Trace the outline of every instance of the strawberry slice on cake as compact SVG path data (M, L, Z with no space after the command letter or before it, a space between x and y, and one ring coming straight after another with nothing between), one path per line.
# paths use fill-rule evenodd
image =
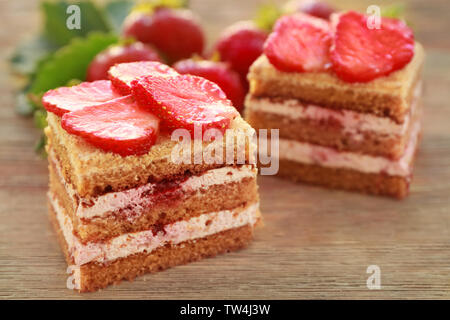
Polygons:
M299 13L297 14L283 17L277 21L274 28L274 32L269 36L264 48L264 52L270 62L280 70L288 72L305 72L322 71L330 67L329 54L332 39L330 26L327 21L304 14Z
M116 89L118 91L125 95L130 94L132 90L131 89L131 82L139 77L143 76L152 75L161 77L168 76L174 76L178 75L177 71L170 67L164 64L157 62L151 62L143 61L141 62L135 62L118 64L110 68L108 72L109 78Z
M396 19L380 18L381 22L379 27L374 26L369 29L368 17L353 11L337 15L332 18L335 31L333 48L331 50L330 55L334 71L339 78L347 82L367 82L382 76L388 75L394 71L401 69L411 61L414 55L414 36L412 30L402 21Z
M127 96L99 105L86 107L82 109L67 113L62 116L61 125L67 132L81 137L93 145L106 151L110 151L124 156L131 155L139 155L147 153L156 140L159 129L159 119L147 110L140 107L136 103L131 97Z
M43 97L42 100L43 105L47 111L51 112L60 116L67 112L81 109L88 106L98 105L113 100L122 96L114 87L110 81L106 80L97 80L99 81L85 82L75 86L69 87L62 87L46 92Z
M196 128L200 128L203 132L210 128L214 128L219 130L223 133L229 126L232 120L239 114L228 99L223 91L214 83L203 78L190 75L182 75L171 77L161 77L152 75L139 78L132 82L132 88L133 94L137 101L146 106L162 120L165 126L173 129L180 128L188 129L192 134Z

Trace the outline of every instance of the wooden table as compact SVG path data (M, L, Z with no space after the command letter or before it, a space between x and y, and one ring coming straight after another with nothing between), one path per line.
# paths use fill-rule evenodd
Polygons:
M34 154L33 148L38 132L33 127L31 120L19 117L13 112L14 97L6 62L2 59L0 79L0 89L3 104L0 110L0 298L90 298L143 298L147 299L206 298L246 298L257 299L362 298L367 299L390 298L450 298L450 106L450 39L446 33L450 28L448 17L448 1L423 1L418 0L409 3L409 9L419 40L425 44L428 54L425 71L425 103L426 107L424 135L417 161L410 198L401 201L322 189L288 182L271 177L261 177L259 181L265 226L257 232L255 241L248 249L176 268L157 274L140 277L133 283L125 282L97 293L80 295L65 288L66 265L47 217L45 194L47 189L47 162ZM35 1L0 1L0 18L3 27L0 31L1 57L6 58L16 43L35 29L39 22ZM199 1L192 1L193 7L208 27L210 38L214 38L219 30L232 21L249 17L259 1ZM369 290L365 284L369 275L365 272L369 265L378 265L381 271L381 290ZM358 2L360 8L367 4Z

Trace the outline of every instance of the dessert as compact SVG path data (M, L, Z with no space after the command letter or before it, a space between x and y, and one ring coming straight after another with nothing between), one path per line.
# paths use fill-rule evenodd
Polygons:
M125 279L131 280L141 274L157 271L244 247L251 241L254 227L260 219L254 155L253 130L240 116L217 86L202 78L178 74L173 70L156 62L139 62L117 65L110 70L111 82L104 80L49 91L42 99L48 111L48 126L45 131L48 139L48 151L50 182L48 197L50 217L66 257L71 275L67 282L68 287L82 292L94 291ZM175 151L180 142L171 138L173 131L184 127L192 139L188 145L188 161ZM206 161L205 150L213 147L226 149L222 161ZM224 136L216 135L214 139L207 139L206 135L194 136L197 129L213 128ZM117 93L112 83L117 83L120 92L132 92L123 96ZM188 114L180 105L187 105L191 101L193 105Z
M265 46L264 54L253 64L249 72L250 92L246 99L246 120L256 129L279 129L279 144L280 176L323 186L403 198L408 194L414 157L417 149L421 128L421 71L424 60L424 49L414 39L412 32L403 22L393 19L382 18L379 30L368 28L368 17L351 11L333 15L330 22L301 14L283 17L277 23Z

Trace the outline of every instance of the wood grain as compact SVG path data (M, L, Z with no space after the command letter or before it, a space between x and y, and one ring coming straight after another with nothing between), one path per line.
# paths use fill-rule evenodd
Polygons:
M450 40L446 33L450 28L450 23L446 16L449 4L445 1L409 1L408 5L419 40L424 43L428 53L425 71L425 122L423 139L417 161L411 196L404 201L373 197L295 184L272 177L259 177L265 227L258 230L255 241L248 249L137 279L134 283L125 282L97 293L81 295L65 289L66 265L47 217L45 195L47 188L47 163L33 153L33 146L38 135L30 120L21 118L13 112L14 94L8 72L6 59L15 44L32 32L39 24L36 1L5 1L0 3L0 18L4 27L0 29L1 62L0 91L3 103L0 109L0 298L106 299L111 298L165 299L244 298L256 299L353 298L373 299L384 298L450 298L450 106ZM203 20L212 40L225 25L237 20L251 17L251 13L260 1L198 1L192 1L194 9ZM368 290L366 268L370 265L378 265L381 270L381 290ZM339 1L341 7L348 6L353 1ZM359 9L373 1L358 2Z

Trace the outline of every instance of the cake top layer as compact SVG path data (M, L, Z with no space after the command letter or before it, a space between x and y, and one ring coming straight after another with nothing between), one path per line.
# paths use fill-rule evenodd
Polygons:
M369 82L353 83L346 82L338 78L334 73L326 71L316 72L290 72L280 71L271 64L265 54L257 59L250 69L248 76L250 84L250 92L253 97L262 97L288 99L297 99L305 103L315 104L334 109L346 109L390 118L398 123L403 123L409 111L415 85L420 79L421 71L425 57L423 47L416 41L414 50L415 54L410 63L403 68L383 77L378 78Z
M414 38L412 30L401 20L380 17L368 16L352 11L332 15L330 22L301 13L281 17L275 25L274 29L265 44L264 51L271 64L281 71L288 72L319 72L328 71L343 81L351 83L358 82L369 82L373 80L390 74L405 67L414 56Z
M158 135L156 142L145 155L132 155L124 157L116 153L108 152L94 146L78 136L70 134L61 127L61 118L52 113L48 113L48 126L45 131L48 141L49 157L56 157L62 168L62 173L67 183L70 183L80 196L89 198L110 191L119 191L138 186L144 183L176 179L187 174L200 174L209 169L232 165L255 164L254 153L256 147L253 142L254 130L239 116L232 120L222 139L211 141L202 141L197 145L198 140L189 141L186 149L181 150L182 154L175 152L175 148L182 146L178 141L174 141L169 133L162 133ZM207 160L208 155L223 148L224 152L216 157ZM186 159L184 151L188 151Z
M146 154L158 139L160 126L164 132L171 132L177 129L183 129L195 139L202 139L207 130L215 130L223 134L230 126L231 121L239 114L218 85L203 78L189 75L181 75L169 67L157 62L138 62L116 65L110 70L109 75L112 81L97 81L48 91L43 97L42 101L46 110L62 117L61 126L70 134L78 136L97 148L124 156Z

